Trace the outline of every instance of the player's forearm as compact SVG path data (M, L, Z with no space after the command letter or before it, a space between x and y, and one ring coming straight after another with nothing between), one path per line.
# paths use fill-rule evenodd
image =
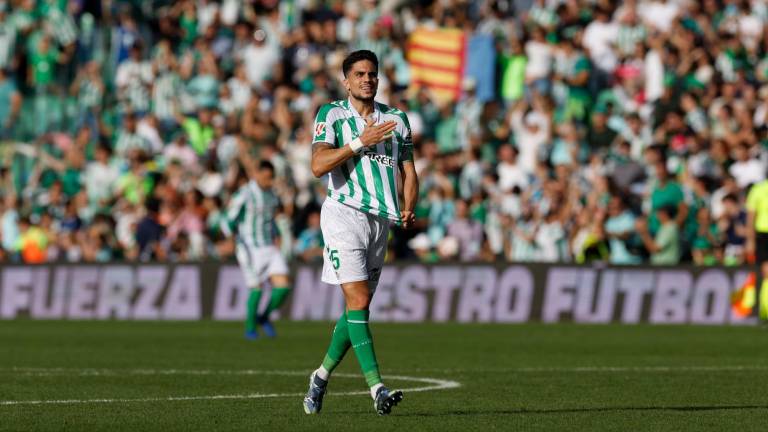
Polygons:
M417 175L414 169L413 171L406 170L404 173L403 184L403 188L404 210L412 212L414 211L419 192L419 184Z
M318 178L321 177L342 164L355 154L349 145L345 145L340 148L333 148L329 145L325 144L314 144L311 163L311 169L314 176Z
M243 140L239 144L237 158L240 163L245 170L246 174L251 178L254 178L256 174L257 168L256 162L253 159L248 153L247 147L245 145Z

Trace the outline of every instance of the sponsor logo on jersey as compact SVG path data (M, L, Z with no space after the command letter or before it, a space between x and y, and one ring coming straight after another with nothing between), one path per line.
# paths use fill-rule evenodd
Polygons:
M395 167L395 162L393 158L389 156L370 151L366 151L362 154L367 157L371 160L388 167Z
M315 135L316 137L320 137L325 134L326 127L326 123L324 122L320 122L316 124L315 129Z

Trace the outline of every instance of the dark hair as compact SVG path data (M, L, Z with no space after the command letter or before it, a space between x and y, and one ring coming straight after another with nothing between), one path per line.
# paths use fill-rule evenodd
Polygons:
M274 173L275 171L274 165L269 161L267 160L261 160L258 166L259 171L260 170L268 170Z
M668 206L663 206L657 209L657 212L662 212L666 214L670 219L674 219L676 217L677 213L677 209L676 207L671 205L666 205Z
M358 62L366 60L373 63L378 72L379 65L378 58L372 51L368 50L359 50L351 53L344 59L342 66L343 73L345 78L346 78L353 65Z
M102 143L101 143L97 146L97 150L103 151L103 152L107 153L108 156L111 156L113 152L112 153L112 149L108 144Z
M153 198L148 198L145 204L146 210L147 210L149 214L157 214L159 213L161 204L159 200L153 197Z

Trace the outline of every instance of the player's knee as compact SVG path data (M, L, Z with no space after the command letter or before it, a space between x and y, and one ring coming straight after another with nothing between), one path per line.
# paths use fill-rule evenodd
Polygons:
M271 281L273 285L274 286L285 287L289 287L290 283L290 279L289 276L285 275L274 275L276 276L272 276Z
M347 300L347 307L351 310L365 310L369 308L370 302L370 296L359 295L357 296L350 296Z

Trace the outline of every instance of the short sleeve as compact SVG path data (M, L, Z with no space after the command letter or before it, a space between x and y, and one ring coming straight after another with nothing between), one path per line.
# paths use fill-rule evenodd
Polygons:
M402 112L397 113L402 121L402 128L401 132L402 139L400 151L400 160L405 161L413 161L413 148L412 133L410 124L406 114Z
M404 112L399 115L403 122L403 129L402 133L403 139L403 146L413 146L412 137L412 133L410 124L407 116Z
M327 143L337 147L336 137L333 128L333 116L332 109L335 107L331 104L325 104L319 109L314 123L313 134L313 143Z

